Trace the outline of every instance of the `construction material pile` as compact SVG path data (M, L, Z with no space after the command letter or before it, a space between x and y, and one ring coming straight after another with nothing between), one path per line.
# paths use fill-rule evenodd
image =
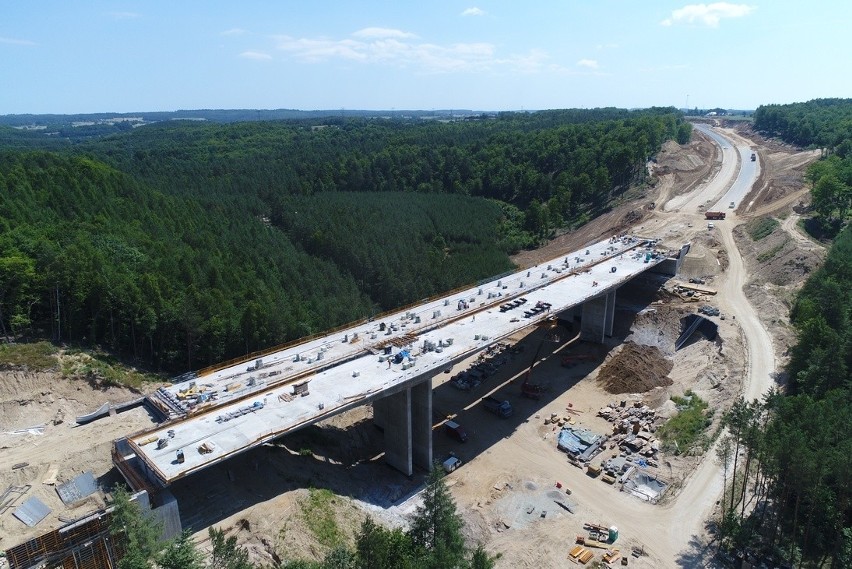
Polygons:
M609 439L627 455L639 455L649 460L633 460L639 466L656 466L656 462L651 459L656 456L661 444L653 435L662 419L658 417L656 411L638 401L629 406L624 400L617 405L613 403L599 410L598 415L613 423L613 436Z
M673 381L667 376L673 367L673 363L664 356L660 349L654 346L647 346L628 341L617 354L606 363L599 373L598 378L607 392L614 394L647 392L656 387L663 387L672 385Z

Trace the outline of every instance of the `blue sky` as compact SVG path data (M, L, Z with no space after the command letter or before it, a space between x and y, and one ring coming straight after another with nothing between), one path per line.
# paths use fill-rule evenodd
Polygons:
M146 1L0 0L0 114L159 111L206 108L383 109L450 109L505 110L611 106L626 107L669 106L753 108L761 104L803 101L820 97L852 97L852 5L846 0L756 0L748 3L639 0L483 1L425 0L414 2L323 0Z

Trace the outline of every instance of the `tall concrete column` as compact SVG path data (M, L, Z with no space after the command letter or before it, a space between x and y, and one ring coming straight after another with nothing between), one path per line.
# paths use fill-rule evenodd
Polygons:
M387 407L388 401L386 397L383 397L372 402L373 412L373 422L378 428L385 430L387 423Z
M616 295L614 289L606 293L586 301L582 306L581 339L585 341L589 341L599 343L603 343L606 336L612 336L614 319Z
M413 462L417 466L427 470L432 468L433 453L432 440L432 377L412 387L411 392Z
M612 289L606 296L607 300L607 307L604 325L604 333L607 337L611 337L613 332L616 297L616 290Z
M385 421L384 434L386 462L407 476L411 476L413 472L412 453L412 421L411 388L406 388L401 391L383 398L386 402L384 406Z

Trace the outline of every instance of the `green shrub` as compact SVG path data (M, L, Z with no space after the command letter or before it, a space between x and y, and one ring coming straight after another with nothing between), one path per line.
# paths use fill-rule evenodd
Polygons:
M657 433L667 450L672 450L676 454L688 454L698 444L703 450L709 440L704 434L705 430L712 424L713 411L708 409L708 404L688 390L683 397L672 396L672 400L678 405L678 413L661 426Z
M49 342L43 341L41 342L16 344L4 344L0 345L0 366L26 367L30 370L37 371L53 368L57 365L58 361L56 356L57 348Z
M769 217L762 217L749 222L746 226L746 230L752 239L754 241L758 241L770 235L780 224L775 218Z

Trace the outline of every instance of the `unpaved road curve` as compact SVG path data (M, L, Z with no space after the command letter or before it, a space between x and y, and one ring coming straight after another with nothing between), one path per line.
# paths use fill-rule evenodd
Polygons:
M797 226L798 222L800 219L800 215L792 212L781 224L782 229L798 243L798 246L804 249L824 249L823 246L803 235Z
M771 338L759 319L753 306L748 302L743 289L748 276L748 271L733 238L733 228L737 223L737 215L728 209L728 219L715 224L720 240L728 255L729 262L724 281L719 291L718 302L726 313L734 315L743 331L748 356L747 373L743 383L743 396L749 401L763 396L772 384L772 375L775 370L775 361ZM694 541L703 535L703 523L709 517L716 500L722 492L721 466L715 461L715 445L708 452L673 504L664 510L670 524L669 539L673 549ZM680 202L686 206L716 199L721 205L735 190L740 196L741 186L749 188L755 183L757 168L753 169L750 175L743 177L739 168L726 168L723 163L723 168L711 182L697 189ZM727 147L734 148L734 142L718 132L713 130L710 137L719 144L720 138ZM723 160L735 159L732 152L723 153ZM673 560L673 566L687 566L682 559L679 563ZM743 156L745 146L741 144L739 155ZM721 192L728 192L724 196L720 198ZM660 557L666 558L660 550Z

